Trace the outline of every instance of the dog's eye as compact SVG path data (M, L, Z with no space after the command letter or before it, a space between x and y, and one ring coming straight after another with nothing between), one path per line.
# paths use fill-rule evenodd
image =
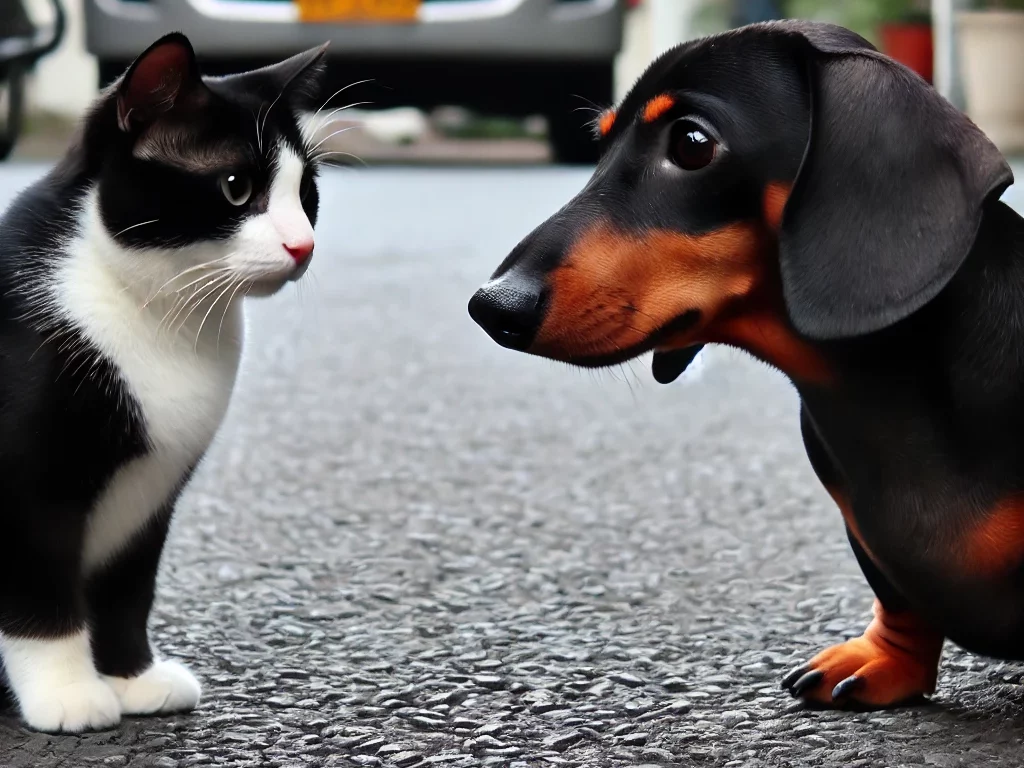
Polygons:
M225 198L234 206L241 206L248 202L252 195L253 189L253 184L251 179L247 175L241 174L229 173L221 176L219 180L219 186Z
M672 161L684 170L694 171L708 166L716 156L718 144L703 127L693 121L684 119L679 121L673 126L670 153Z

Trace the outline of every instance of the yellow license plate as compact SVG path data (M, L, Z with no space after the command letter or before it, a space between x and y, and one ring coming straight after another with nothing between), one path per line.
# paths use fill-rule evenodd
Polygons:
M304 22L361 22L394 23L412 22L417 19L418 11L422 0L295 0L298 7L300 19Z

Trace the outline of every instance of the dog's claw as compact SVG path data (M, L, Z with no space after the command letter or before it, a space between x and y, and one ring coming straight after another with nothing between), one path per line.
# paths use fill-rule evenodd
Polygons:
M832 699L837 702L852 692L862 683L863 678L853 675L843 680L835 686L832 692Z
M794 696L799 696L808 690L816 686L824 677L824 673L820 670L815 669L808 672L799 678L792 687L791 692Z
M786 690L792 691L794 684L810 670L809 666L805 664L798 667L789 672L783 679L781 683L781 687Z

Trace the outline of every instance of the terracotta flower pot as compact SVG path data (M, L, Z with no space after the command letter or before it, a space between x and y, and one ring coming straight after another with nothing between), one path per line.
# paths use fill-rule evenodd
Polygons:
M962 76L967 113L974 121L1004 153L1024 152L1024 11L967 11L957 15L958 34Z
M880 30L882 52L916 72L928 82L932 82L934 61L932 29L930 24L919 22L910 22L906 23L886 23L881 25Z

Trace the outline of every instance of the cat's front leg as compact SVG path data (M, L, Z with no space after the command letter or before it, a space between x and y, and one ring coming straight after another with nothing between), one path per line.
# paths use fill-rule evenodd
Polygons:
M50 732L76 732L109 728L120 721L121 706L111 687L99 677L94 663L82 598L80 573L81 525L84 516L70 509L35 509L23 515L18 508L8 504L4 511L4 546L0 556L0 653L6 678L26 724L33 729Z
M171 515L171 506L167 507L119 552L108 561L99 565L89 577L87 591L91 625L93 629L92 644L97 667L118 698L125 715L160 714L192 710L198 705L201 692L200 684L186 667L177 662L156 658L149 641L147 623L153 600L159 562Z

